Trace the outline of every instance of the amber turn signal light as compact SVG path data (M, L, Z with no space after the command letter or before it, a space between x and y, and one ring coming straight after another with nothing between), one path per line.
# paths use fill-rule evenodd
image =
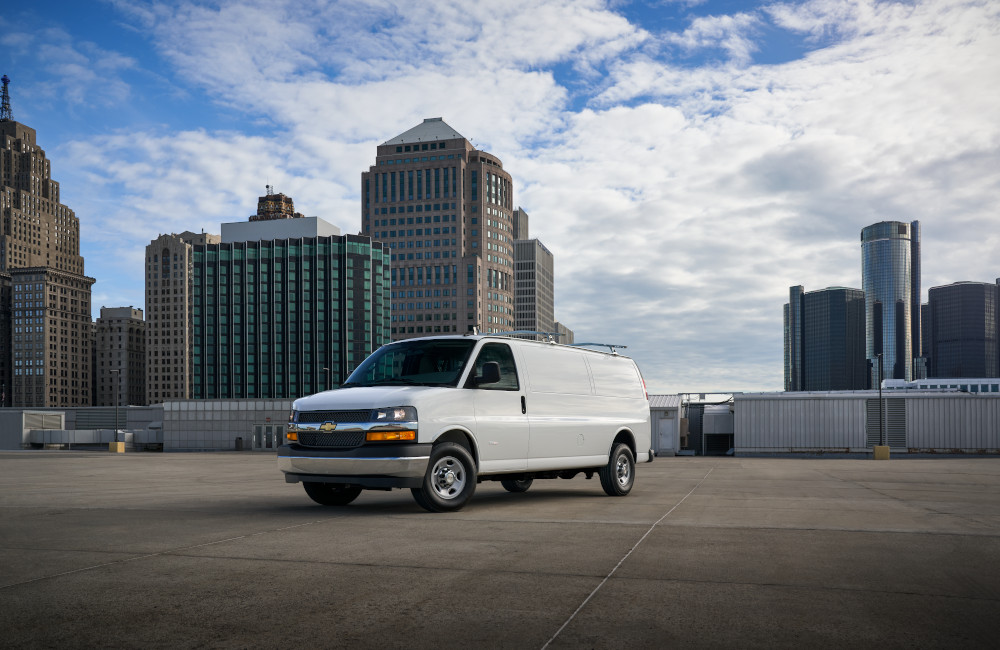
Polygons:
M366 440L370 442L377 441L411 441L416 439L416 432L411 430L404 430L400 431L369 431L366 435Z

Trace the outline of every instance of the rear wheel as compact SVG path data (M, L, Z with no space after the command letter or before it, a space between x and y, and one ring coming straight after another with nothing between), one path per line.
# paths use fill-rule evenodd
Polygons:
M362 491L361 487L340 484L311 482L303 482L304 489L309 497L314 501L319 504L327 506L341 506L349 504L357 498Z
M501 484L506 491L513 493L522 493L527 491L530 487L532 483L532 479L515 479L511 480L501 480Z
M635 468L634 457L629 447L623 443L617 443L613 449L608 464L599 470L599 474L602 486L606 494L610 496L623 496L628 495L633 485Z
M455 511L461 509L472 496L475 490L477 478L475 465L471 455L464 447L455 443L446 442L435 446L432 451L427 471L421 487L411 489L415 501L426 510L433 512Z

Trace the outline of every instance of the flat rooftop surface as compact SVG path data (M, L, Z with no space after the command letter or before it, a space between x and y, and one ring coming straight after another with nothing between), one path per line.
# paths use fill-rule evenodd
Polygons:
M464 511L431 515L415 505L408 491L365 492L349 507L314 506L299 484L285 484L272 454L238 453L169 454L41 451L0 453L0 647L241 647L460 648L757 647L995 648L1000 617L1000 458L860 459L663 458L639 466L634 491L625 499L604 496L597 478L539 481L525 494L508 494L498 483L483 482Z

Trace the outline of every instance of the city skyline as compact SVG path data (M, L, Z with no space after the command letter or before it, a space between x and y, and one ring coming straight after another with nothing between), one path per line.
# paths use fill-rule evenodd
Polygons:
M782 382L781 308L790 285L861 287L857 232L876 221L922 222L922 303L928 288L962 281L993 282L1000 272L996 265L1000 126L988 117L1000 94L990 80L999 75L1000 9L972 2L852 3L828 0L795 4L660 3L540 3L482 8L456 4L322 7L308 3L100 3L40 2L0 18L0 72L10 76L13 119L36 130L61 185L62 200L80 218L81 250L94 284L92 308L143 305L142 272L145 245L162 233L217 231L221 222L245 220L265 183L294 198L297 210L326 219L348 233L360 232L358 177L370 165L373 148L428 116L441 116L479 147L499 157L513 177L514 202L532 215L532 231L557 257L555 314L583 339L628 344L653 393L702 389L781 390Z

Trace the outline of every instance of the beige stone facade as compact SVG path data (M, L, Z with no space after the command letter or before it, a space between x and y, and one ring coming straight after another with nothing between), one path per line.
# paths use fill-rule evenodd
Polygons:
M12 365L13 374L10 406L19 407L91 406L91 358L92 348L91 289L95 279L46 267L10 268L12 311Z
M10 119L1 119L0 124L0 271L4 274L1 281L0 333L5 342L0 347L0 391L3 405L30 407L61 406L89 406L91 402L91 334L90 291L95 279L84 276L84 261L80 253L79 222L73 211L60 202L59 184L51 178L51 163L37 143L35 130Z
M397 340L434 334L508 331L514 330L514 290L513 183L498 157L480 150L439 118L431 118L377 147L375 164L362 174L362 233L391 246L392 304L391 338Z
M102 308L95 324L94 406L130 405L141 406L146 405L145 376L145 323L142 310L132 307Z
M192 341L191 318L193 251L195 245L218 244L220 235L186 232L178 234L161 235L146 247L145 271L146 321L146 404L155 404L174 399L189 399L192 394Z

